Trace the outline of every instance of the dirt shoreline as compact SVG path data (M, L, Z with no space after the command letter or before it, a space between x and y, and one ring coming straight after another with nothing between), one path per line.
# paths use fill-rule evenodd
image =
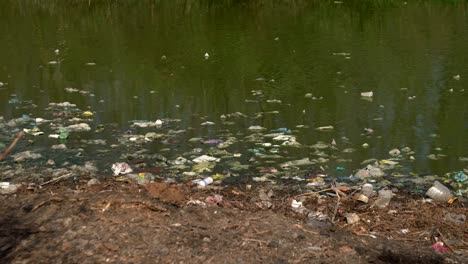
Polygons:
M468 259L468 224L466 220L457 222L449 220L446 215L466 215L466 204L459 200L451 204L434 204L404 193L395 195L391 204L382 209L354 200L351 190L345 191L337 207L337 197L331 194L296 197L301 193L296 190L280 189L270 185L238 186L212 187L200 190L183 184L171 185L152 183L144 187L131 182L118 182L110 179L90 186L85 181L77 185L64 182L47 185L42 188L32 187L23 187L14 194L0 196L0 259L2 263L98 263L462 263ZM334 219L334 224L312 218L304 212L319 212ZM360 220L353 224L346 223L346 213L356 213ZM302 200L304 206L294 211L291 205L293 199ZM437 239L445 244L441 253L432 248Z

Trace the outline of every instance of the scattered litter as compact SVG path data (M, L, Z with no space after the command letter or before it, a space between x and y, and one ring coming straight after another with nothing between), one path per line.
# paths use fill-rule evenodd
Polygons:
M458 172L454 175L454 179L456 182L463 183L466 181L467 181L468 177L464 172Z
M349 213L345 215L347 223L351 225L356 223L359 222L360 218L356 213Z
M0 194L11 194L16 192L17 190L21 185L19 184L12 184L9 182L0 182Z
M444 220L451 222L458 223L464 223L466 220L466 216L467 215L463 214L447 213L444 218Z
M369 97L367 98L372 97L373 97L373 92L371 91L367 92L361 92L361 97Z
M399 149L393 149L389 151L389 153L390 155L395 157L400 155L401 153Z
M78 123L80 124L76 124L68 126L67 129L70 132L77 132L90 131L91 129L91 127L86 123Z
M85 113L84 111L82 115L86 117L92 117L94 115L93 112L89 111L85 111Z
M189 200L187 203L188 207L190 205L194 205L199 206L206 207L206 203L199 200Z
M205 199L205 203L211 205L220 205L223 201L223 196L216 194L212 196L209 196Z
M380 208L384 208L385 207L389 204L391 199L393 195L393 192L390 190L380 190L378 191L379 197L374 203L374 205Z
M126 163L124 162L120 162L122 163L114 163L112 166L112 171L114 172L114 176L123 175L133 172L132 168Z
M374 188L372 184L367 183L362 186L362 194L368 197L372 197L374 194Z
M213 179L212 177L208 177L204 179L197 179L192 182L197 185L199 188L203 188L213 183Z
M158 127L162 125L162 121L158 119L159 120L153 121L155 122L150 121L134 120L132 126L143 128L152 127Z
M257 132L266 130L266 128L259 126L250 126L248 129L248 130Z
M201 155L203 156L200 156L192 160L192 161L196 163L209 162L219 162L220 160L221 159L217 158L211 156L205 155Z
M206 121L200 124L203 126L211 126L215 124L214 122Z
M443 253L445 253L449 251L450 250L446 247L445 247L443 242L436 242L436 243L432 245L432 249L433 249L438 252Z
M316 130L323 131L330 131L334 129L334 127L330 125L331 126L327 126L317 127Z
M367 204L369 200L368 196L367 196L363 194L356 194L356 200L364 203Z
M291 208L292 206L293 210L296 210L302 207L303 207L303 203L299 201L297 201L293 199L291 204Z
M432 199L437 202L446 202L450 200L453 196L451 191L445 186L438 181L435 181L432 187L427 190L426 195Z
M29 134L35 136L43 135L44 133L45 132L40 131L38 127L33 127L35 128L29 129L24 128L23 131L27 134Z

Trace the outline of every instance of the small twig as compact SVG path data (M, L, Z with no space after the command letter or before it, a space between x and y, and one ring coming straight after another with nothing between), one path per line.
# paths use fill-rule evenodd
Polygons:
M68 173L58 177L45 182L39 185L39 186L43 187L42 186L52 183L54 183L64 178L66 178L72 175L70 174L72 173Z
M112 202L108 202L104 208L100 210L103 212L104 212L110 207L111 203Z
M316 235L319 235L319 233L311 230L309 230L298 224L295 224L294 226L299 229L305 232Z
M24 136L24 132L22 131L21 131L10 145L5 151L0 158L0 161L4 159L15 146L20 139Z
M62 198L54 197L48 200L44 201L43 201L36 205L31 209L31 213L32 212L36 210L46 204L52 201L55 201L60 202L64 200Z
M343 193L334 187L331 189L335 191L337 197L337 201L335 206L333 215L331 221L333 223L335 223L335 220L334 222L339 206L341 197L340 199L340 192Z
M336 194L338 195L338 194L342 196L344 197L342 198L346 198L349 196L337 188L336 187L332 187L334 188L331 188L331 190L335 191Z

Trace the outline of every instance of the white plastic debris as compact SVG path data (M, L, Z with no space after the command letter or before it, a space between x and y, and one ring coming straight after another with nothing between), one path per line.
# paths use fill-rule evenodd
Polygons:
M325 131L333 130L334 128L334 127L330 125L331 126L327 126L317 127L316 130Z
M391 199L393 195L393 192L390 190L381 190L377 193L379 194L379 198L375 201L374 205L380 208L384 208L385 207L389 204Z
M298 209L302 207L303 205L303 203L299 201L297 201L293 199L291 205L292 208L294 209Z
M132 168L126 163L124 162L120 162L122 163L115 163L112 165L112 169L114 173L115 176L128 174L129 173L133 172Z
M11 194L16 192L17 190L21 185L19 184L12 184L8 182L0 182L0 194Z
M133 126L144 128L151 127L158 127L162 125L162 121L161 120L157 120L154 122L150 121L146 121L136 120L137 121L132 121L133 123L132 127Z
M203 188L213 183L213 179L212 177L208 177L204 179L197 179L193 181L193 183L198 185L199 188Z
M361 92L361 97L367 97L368 98L373 97L373 91L368 91L370 92Z
M399 149L393 149L389 151L389 154L392 156L399 156L401 152L400 151Z
M91 129L91 127L86 123L78 123L80 124L76 124L68 126L67 129L70 132L77 132L90 131Z
M44 118L36 118L35 120L36 124L40 124L46 122L50 122L50 120L42 119Z
M446 202L452 198L453 196L450 190L445 186L438 181L435 181L432 187L427 190L426 195L427 196L433 199L434 201L439 202Z
M27 134L29 134L35 136L43 135L45 133L36 129L30 129L24 128L23 131Z
M266 128L259 126L250 126L248 129L248 130L253 131L261 131L266 130Z
M219 160L221 159L210 156L206 155L201 155L203 156L200 156L192 160L192 161L196 163L209 162L216 162L221 161Z
M203 126L210 126L216 124L214 122L206 121L200 124Z
M374 192L374 188L372 184L368 183L367 183L363 185L361 189L362 190L362 194L368 197L369 197L373 196Z
M206 207L206 203L202 201L198 200L192 200L192 199L188 201L187 204L188 205L194 205L199 206ZM179 226L180 226L180 224L176 225ZM174 226L177 224L172 225Z
M207 52L206 52L204 56L206 60L208 60L210 56Z
M295 137L291 135L279 135L275 137L272 139L275 141L296 141Z
M187 161L188 160L183 157L179 157L174 160L174 164L179 165L185 164Z

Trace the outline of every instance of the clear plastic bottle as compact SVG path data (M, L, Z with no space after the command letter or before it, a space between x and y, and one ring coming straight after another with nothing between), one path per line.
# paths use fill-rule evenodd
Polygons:
M211 184L212 182L213 184L213 179L212 177L208 177L202 180L200 179L192 181L198 185L198 187L204 188L202 187L206 187L206 186Z
M389 203L393 195L392 191L390 190L381 190L377 193L379 194L379 198L374 203L377 207L382 208L386 207Z
M426 196L427 196L433 199L434 201L439 202L446 202L452 198L453 196L451 191L445 186L438 181L435 181L432 187L426 192Z
M373 196L374 192L374 188L372 184L367 183L362 186L362 194L368 197L369 197Z

